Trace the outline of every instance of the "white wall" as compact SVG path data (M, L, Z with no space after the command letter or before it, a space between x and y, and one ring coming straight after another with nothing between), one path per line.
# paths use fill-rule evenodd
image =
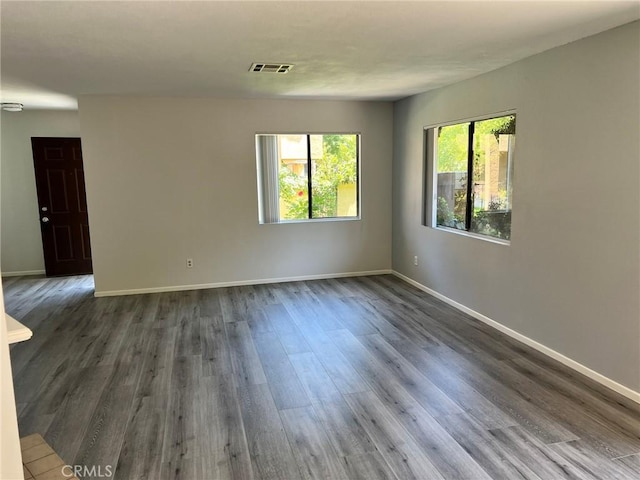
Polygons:
M640 45L639 22L633 23L523 60L510 66L455 85L409 98L394 104L393 268L426 286L542 344L635 391L640 391L640 242L639 233L640 123ZM517 137L511 246L499 245L422 226L423 126L513 109L517 110ZM420 257L420 267L411 264L414 254Z
M391 269L391 201L392 105L387 103L281 100L264 100L88 97L80 97L79 105L96 289L97 294L112 291L153 288ZM308 132L361 132L362 221L350 221L265 225L258 224L255 136L257 132ZM191 269L185 268L185 259L193 258L195 266Z
M23 480L22 459L19 438L17 417L9 350L2 287L0 281L0 448L0 479L15 480Z
M0 226L2 247L1 256L1 268L3 273L44 271L44 263L40 230L31 141L31 137L78 137L80 133L78 111L32 111L26 110L18 113L2 112L1 117L2 138L0 155L1 199L1 222Z

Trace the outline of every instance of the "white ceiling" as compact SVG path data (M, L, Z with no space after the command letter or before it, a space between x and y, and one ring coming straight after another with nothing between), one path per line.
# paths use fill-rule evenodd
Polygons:
M76 108L78 94L297 98L396 99L466 79L551 48L639 19L640 2L592 1L483 2L433 1L412 2L234 1L139 1L105 2L93 1L37 2L1 0L1 101L24 103L26 108ZM286 75L247 72L253 62L295 63L294 69Z

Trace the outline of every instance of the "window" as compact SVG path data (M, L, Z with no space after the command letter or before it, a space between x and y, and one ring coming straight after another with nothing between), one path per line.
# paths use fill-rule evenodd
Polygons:
M511 234L512 193L516 118L515 114L431 128L427 130L428 163L433 164L433 195L430 210L435 218L431 218L431 226L450 228L493 237L504 240L510 240Z
M260 134L256 135L259 211L260 223L273 223L317 219L342 218L357 218L359 214L359 144L360 136L356 134Z

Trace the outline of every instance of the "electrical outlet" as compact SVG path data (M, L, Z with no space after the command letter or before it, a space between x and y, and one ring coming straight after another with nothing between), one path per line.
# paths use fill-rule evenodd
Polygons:
M418 266L418 256L414 256L414 258L413 262L415 266Z
M186 267L189 268L193 268L194 265L193 260L194 259L188 258L186 260Z

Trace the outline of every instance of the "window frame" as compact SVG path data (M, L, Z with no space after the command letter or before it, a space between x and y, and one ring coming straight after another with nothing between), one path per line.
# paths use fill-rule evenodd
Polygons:
M265 221L263 217L263 194L261 184L260 152L256 149L256 160L258 164L257 172L259 221L261 225L306 223L356 221L361 220L361 146L362 136L361 132L349 131L331 131L313 132L305 131L303 132L288 131L279 133L269 132L256 132L254 136L256 140L261 136L306 136L307 152L306 166L307 174L307 193L308 205L307 218L291 219L280 219L277 221ZM313 176L311 142L311 136L324 136L327 135L333 135L356 136L356 215L351 216L313 217Z
M516 108L509 110L444 122L427 125L423 127L424 168L423 173L423 200L422 205L423 211L422 222L424 226L438 230L507 246L511 245L511 239L505 239L475 232L469 230L471 220L470 209L473 213L472 199L468 191L473 190L473 181L467 181L467 199L465 225L464 230L437 224L437 196L438 192L437 185L438 180L437 163L437 138L435 134L437 128L469 123L467 165L467 177L473 174L473 140L475 123L483 121L512 115L517 118ZM513 205L510 211L513 213Z

